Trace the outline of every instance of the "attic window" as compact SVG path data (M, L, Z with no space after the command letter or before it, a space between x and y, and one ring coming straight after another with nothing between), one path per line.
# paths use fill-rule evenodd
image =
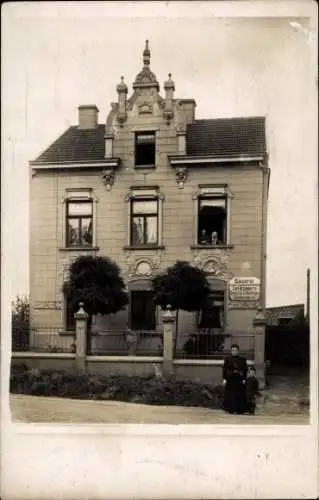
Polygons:
M135 138L135 167L155 167L155 132L149 132L145 133L136 133Z

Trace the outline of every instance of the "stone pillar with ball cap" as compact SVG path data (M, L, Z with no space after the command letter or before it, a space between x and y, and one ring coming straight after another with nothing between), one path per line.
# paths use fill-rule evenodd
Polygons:
M173 361L173 333L175 321L175 314L172 310L171 306L167 305L165 310L163 311L163 315L162 319L164 327L163 344L164 344L163 349L163 376L166 377L172 376L174 372Z
M87 333L87 324L89 315L85 312L84 307L84 303L80 301L79 305L79 309L74 316L76 324L76 366L79 371L85 371L86 367Z

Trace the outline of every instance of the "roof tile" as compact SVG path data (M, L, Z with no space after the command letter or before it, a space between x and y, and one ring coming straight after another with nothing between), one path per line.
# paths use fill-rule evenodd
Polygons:
M246 118L236 118L197 120L187 126L187 133L186 137L187 145L187 154L192 155L208 155L226 157L238 155L264 155L266 151L265 126L265 117L248 117Z
M265 117L249 117L247 118L237 118L196 120L192 123L187 125L186 139L187 143L187 154L195 156L206 155L218 157L231 157L241 155L262 155L266 154ZM72 162L101 161L105 159L105 142L104 137L105 125L99 124L96 129L84 130L80 129L76 126L72 126L45 150L32 164Z
M105 129L105 125L101 124L95 129L84 130L77 127L79 126L72 126L67 130L40 155L33 163L50 163L73 162L94 161L103 160L105 157L105 142L104 137Z

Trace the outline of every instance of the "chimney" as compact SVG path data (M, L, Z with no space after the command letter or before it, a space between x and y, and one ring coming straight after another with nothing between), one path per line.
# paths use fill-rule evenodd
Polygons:
M79 113L79 129L86 130L94 129L97 128L98 122L98 113L99 111L96 105L82 105L78 107Z
M186 124L191 123L195 120L195 110L196 104L195 100L191 99L182 99L181 98L180 103L182 105L182 109L186 120Z

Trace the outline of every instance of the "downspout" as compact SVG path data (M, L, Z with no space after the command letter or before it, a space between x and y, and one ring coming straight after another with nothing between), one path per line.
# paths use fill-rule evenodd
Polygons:
M262 166L262 173L263 177L262 186L262 230L261 253L261 308L265 314L266 302L266 283L267 261L267 250L268 208L269 183L270 181L270 170L268 166L268 156L266 153L264 162Z

